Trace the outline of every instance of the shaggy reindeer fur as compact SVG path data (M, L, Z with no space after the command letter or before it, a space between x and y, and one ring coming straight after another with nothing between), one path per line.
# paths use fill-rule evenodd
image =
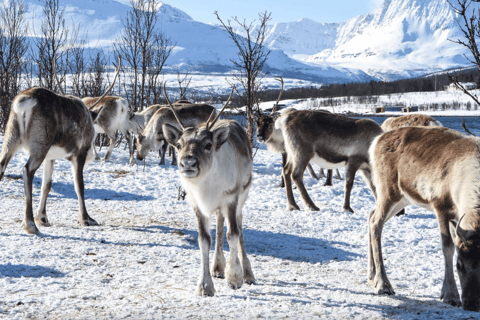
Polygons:
M395 294L386 274L381 251L381 235L384 224L397 212L408 205L413 204L435 212L439 225L445 262L445 275L440 297L444 302L454 305L461 304L453 272L453 257L455 248L458 254L457 269L462 289L462 304L464 309L478 311L480 307L480 150L480 138L469 137L450 129L438 127L423 128L419 127L406 127L385 133L377 138L372 144L370 151L372 166L372 179L377 192L376 207L369 215L369 245L368 278L376 293Z
M405 127L438 126L443 126L440 122L431 117L427 115L419 114L411 114L397 117L392 117L388 118L382 123L381 127L384 132L390 131L401 127Z
M345 196L343 210L353 212L350 206L350 195L356 171L360 171L371 188L370 171L368 149L374 138L383 132L378 124L369 119L354 119L339 115L322 112L302 110L288 112L276 120L275 127L281 130L285 141L285 148L287 155L287 162L284 168L284 175L287 197L287 210L299 210L292 193L291 178L295 182L305 203L310 210L319 210L309 196L303 183L303 173L308 163L312 162L323 168L335 169L341 167L346 167L345 178Z
M211 246L210 225L213 214L217 215L217 234L212 272L215 276L223 278L225 274L229 286L235 289L241 288L244 280L251 285L255 280L245 249L242 227L242 208L247 198L252 179L253 162L248 140L245 130L235 121L227 120L220 120L209 130L205 124L189 128L184 122L185 130L181 131L178 127L167 123L162 126L167 141L177 149L179 161L179 171L181 183L187 194L187 199L196 214L199 230L198 240L202 256L202 269L197 289L197 295L213 296L215 291L209 267L209 253ZM223 228L225 217L227 222L227 239L230 251L230 258L225 269L225 259L223 255Z
M79 222L84 225L97 225L96 221L89 216L85 207L84 196L83 168L86 161L93 158L92 146L95 134L93 122L90 112L81 100L72 96L63 97L43 88L32 88L23 91L16 96L13 102L6 128L5 137L0 156L0 181L3 176L7 165L19 149L23 149L30 154L23 171L23 177L25 186L26 208L22 227L28 233L38 233L35 222L46 227L49 223L46 214L46 200L52 184L52 175L55 159L66 158L72 163L75 189L78 197L79 207ZM32 182L36 171L43 161L44 163L40 204L34 221L32 203Z
M115 96L106 96L95 106L90 110L97 115L94 124L96 133L106 133L110 140L110 145L102 161L107 161L109 160L117 139L116 135L117 131L121 132L126 138L129 149L130 158L129 159L129 164L134 164L133 142L130 135L130 131L136 132L139 131L138 125L135 121L131 121L131 115L129 112L128 102L123 98ZM88 97L81 99L89 109L93 104L97 102L99 97ZM94 150L96 159L99 159L97 152L94 147Z

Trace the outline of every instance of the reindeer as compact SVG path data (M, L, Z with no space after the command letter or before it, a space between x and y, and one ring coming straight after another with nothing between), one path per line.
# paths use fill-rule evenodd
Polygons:
M339 115L323 112L302 110L304 111L292 111L282 114L275 122L275 128L280 129L284 139L287 161L283 171L286 186L287 210L299 210L292 193L291 178L295 183L304 201L310 210L319 210L309 196L303 183L303 173L308 163L312 162L323 168L332 168L346 167L345 176L345 195L343 210L353 212L350 206L350 195L356 171L359 170L374 193L371 182L368 149L374 138L383 132L377 123L369 119L354 119Z
M35 234L39 232L36 223L45 226L50 226L46 213L46 200L52 185L52 176L55 159L67 158L72 164L75 188L79 204L79 223L86 226L94 226L99 224L87 214L84 198L84 189L83 170L85 163L93 158L92 148L95 134L92 116L85 104L78 98L73 96L61 96L45 88L38 87L24 90L14 98L6 128L4 141L0 155L0 180L2 179L7 166L19 149L29 152L29 158L23 170L23 178L25 186L25 214L22 226L26 234ZM42 181L40 205L34 220L32 204L32 183L35 173L43 161L44 166ZM120 68L120 64L116 70L114 82ZM113 88L113 83L106 94Z
M175 126L178 126L176 118L169 107L161 107L150 120L142 133L138 134L136 142L137 150L137 158L140 162L146 157L151 150L159 150L164 147L160 164L164 164L164 162L166 147L164 134L162 128L164 123L168 123ZM195 126L207 121L211 113L215 112L215 108L209 105L186 103L180 103L176 102L175 108L182 121L189 126ZM172 165L176 165L177 163L175 156L175 151L172 154Z
M375 209L369 215L368 279L377 294L395 294L387 277L383 262L381 247L381 235L384 224L397 212L408 205L413 204L435 212L439 225L445 262L445 274L440 299L451 305L462 305L465 310L478 311L480 307L480 219L480 138L466 136L459 132L441 127L407 127L387 132L375 139L370 148L370 157L372 169L372 179L377 193ZM453 274L453 256L457 250L457 270L462 290L461 301Z
M117 140L117 131L121 132L126 138L129 149L129 164L131 165L135 163L134 157L133 142L130 135L131 131L136 132L140 131L140 126L137 121L133 121L134 115L129 112L129 106L127 100L121 97L115 96L106 96L99 103L92 107L95 102L100 98L96 97L85 97L82 100L93 113L97 114L94 124L96 133L106 133L110 140L110 145L102 161L109 161L113 149ZM94 147L95 158L99 160L99 157Z
M276 114L278 106L284 87L283 78L279 76L274 79L281 82L281 90L276 102L270 114L262 114L258 103L254 95L254 99L257 104L258 115L255 118L257 133L257 141L260 143L266 143L268 151L275 153L281 153L282 157L282 169L285 165L287 158L284 145L284 140L281 131L274 126L275 120L280 116ZM313 178L317 180L320 178L325 176L322 168L320 168L320 176L318 178L309 162L307 166L308 171ZM332 186L332 170L328 170L325 186ZM284 109L282 113L287 113L296 109L293 108ZM279 187L283 188L285 186L283 176ZM341 179L341 176L337 168L337 178Z
M397 117L389 117L382 123L381 127L384 132L390 131L402 127L408 127L431 126L442 126L442 124L434 118L427 115L419 114L410 114L406 115Z
M196 293L203 296L213 296L215 292L211 274L222 279L225 275L229 286L234 289L240 288L244 281L249 284L253 284L255 280L245 249L242 227L242 208L247 198L252 179L253 162L248 140L245 130L236 122L232 120L221 120L216 122L233 95L233 88L230 96L217 116L213 111L206 123L188 127L182 124L181 117L172 105L169 105L178 122L176 126L169 123L163 123L163 129L166 140L177 149L179 161L179 174L182 185L186 191L188 200L197 218L199 231L198 240L202 258L201 272ZM217 218L217 239L212 270L209 270L209 252L211 247L210 222L214 212ZM225 268L225 259L223 255L223 231L225 217L228 225L227 238L230 250L230 258Z

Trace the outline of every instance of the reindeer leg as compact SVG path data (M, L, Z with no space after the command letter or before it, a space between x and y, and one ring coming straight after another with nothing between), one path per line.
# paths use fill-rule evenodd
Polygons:
M239 242L240 236L240 230L237 219L237 215L238 197L235 201L227 206L227 213L226 215L228 227L227 230L227 241L229 245L230 254L228 262L226 268L226 278L229 286L233 289L238 289L242 287L244 275L242 266L240 262L238 251Z
M29 234L35 234L39 232L35 224L34 220L32 204L32 188L33 180L35 173L47 154L49 148L42 148L47 150L41 150L41 152L37 152L37 150L32 150L28 161L23 170L23 174L25 193L25 202L26 206L24 219L22 223L22 226L25 232Z
M285 187L287 198L287 210L293 211L294 210L300 210L300 209L296 203L293 194L291 180L291 165L287 163L284 167L282 171L283 172L283 176L285 183Z
M367 278L369 282L373 287L374 285L374 280L376 273L375 264L372 245L371 229L369 227L368 229L368 261ZM375 209L374 209L369 213L368 217L368 221L373 221L373 217L375 213Z
M250 284L248 285L255 284L255 278L246 252L243 233L243 226L242 228L243 222L243 216L241 212L241 207L240 205L238 209L237 219L240 230L240 236L239 240L240 248L240 258L242 262L243 271L244 275L244 279L245 283Z
M455 251L455 247L449 232L449 219L445 218L449 215L444 215L439 208L435 208L436 214L438 218L440 232L441 234L442 245L442 249L444 256L445 269L444 270L444 279L441 291L440 299L445 303L455 306L461 306L461 302L460 297L455 280L454 274L453 259Z
M213 259L213 266L211 272L214 277L223 279L225 276L225 260L223 252L224 225L225 218L220 210L217 210L216 217L216 234L215 251Z
M282 172L283 170L284 166L285 167L287 159L287 156L285 152L283 152L281 154L282 156ZM282 173L281 181L278 187L283 188L285 187L285 181L283 173L283 171Z
M352 208L350 206L350 198L351 192L354 182L356 171L359 169L360 165L353 159L348 162L345 172L345 184L344 203L342 208L344 211L348 211L352 213L354 212Z
M109 132L107 134L110 139L110 144L108 149L102 161L109 161L111 155L113 151L113 149L117 140L116 134L114 133Z
M326 177L325 176L324 169L322 168L320 168L319 173L319 179L322 178Z
M314 179L319 180L319 179L315 173L310 163L308 163L307 168L307 169L309 172L309 173Z
M340 173L338 168L334 170L336 170L336 173L335 178L339 180L342 180L342 177Z
M384 294L393 295L395 293L387 277L383 261L381 242L381 237L383 226L391 217L396 212L402 207L399 202L395 203L390 200L386 200L379 198L374 212L370 214L369 225L369 254L374 258L369 260L369 271L375 270L375 275L372 280L369 273L369 280L377 294Z
M129 159L129 165L134 165L135 163L134 152L133 143L133 139L131 134L129 133L131 132L126 131L124 135L128 145L130 158Z
M162 146L159 151L161 155L161 159L159 163L159 165L165 165L165 158L167 150L168 144L165 140Z
M95 134L95 137L92 144L92 148L94 153L95 159L96 160L100 160L100 158L96 150L95 142L98 140L100 143L100 145L103 139L101 139L101 135Z
M72 168L73 172L75 190L77 194L79 205L79 224L87 226L95 226L99 224L88 215L85 204L84 195L84 187L83 170L86 159L87 152L86 151L81 154L77 156L72 156L70 160L72 164Z
M309 210L314 211L319 211L319 209L313 202L309 196L304 185L303 180L303 175L306 167L308 163L309 162L305 163L299 162L301 163L296 164L293 169L292 175L291 175L293 180L297 186L300 193L303 199Z
M328 169L327 171L327 175L326 180L324 184L324 186L333 186L332 179L333 171L332 169Z
M43 170L42 183L41 196L39 208L36 214L35 219L36 224L46 226L51 226L47 218L46 211L46 201L52 185L52 176L55 160L49 160L45 159L43 165L44 165Z
M197 287L196 294L202 296L214 296L215 291L213 281L209 269L209 253L211 246L211 236L209 230L210 222L209 218L202 214L199 208L195 206L194 211L197 218L199 232L198 233L198 241L201 253L201 274L198 283Z
M176 152L174 148L171 146L169 146L169 150L170 150L172 154L172 158L171 165L172 165L176 166L177 164Z

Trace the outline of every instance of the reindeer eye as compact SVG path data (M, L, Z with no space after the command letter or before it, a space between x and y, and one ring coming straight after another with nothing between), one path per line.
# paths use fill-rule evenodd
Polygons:
M207 143L205 146L205 150L206 150L210 151L212 148L212 144L211 143Z
M182 144L178 143L174 146L178 149L181 149L181 145Z

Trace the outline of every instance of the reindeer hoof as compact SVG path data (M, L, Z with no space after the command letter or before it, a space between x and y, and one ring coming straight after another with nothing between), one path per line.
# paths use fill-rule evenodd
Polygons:
M278 186L278 188L284 188L285 186L284 182L282 181Z
M343 211L347 211L348 212L354 213L354 210L349 206L343 206L342 209Z
M296 210L300 210L301 209L297 206L299 205L293 204L287 204L287 210L292 211Z
M319 211L320 210L317 206L313 205L315 206L308 206L308 210L311 211Z
M232 289L236 290L241 288L243 284L243 280L242 282L236 284L229 282L228 281L228 286Z
M39 232L39 231L36 226L34 222L32 221L23 221L22 223L22 227L27 234L38 234Z
M225 277L224 273L220 272L212 272L212 276L219 279L225 279Z
M35 223L42 226L47 227L51 226L51 225L48 220L46 216L43 216L39 217L39 216L35 218Z
M80 220L79 223L80 224L84 226L98 226L98 224L94 219L90 218L86 220Z
M95 160L98 160L96 161L100 160L100 157L99 156L95 156Z
M244 283L248 284L249 285L256 285L255 279L244 279Z
M215 290L213 286L213 282L212 281L211 285L206 284L197 286L196 295L201 296L210 296L210 297L214 296L215 292Z
M391 285L388 280L384 281L381 277L376 277L375 282L375 290L376 294L381 294L394 295L395 293L392 286Z
M332 186L334 185L330 182L325 182L323 186Z

